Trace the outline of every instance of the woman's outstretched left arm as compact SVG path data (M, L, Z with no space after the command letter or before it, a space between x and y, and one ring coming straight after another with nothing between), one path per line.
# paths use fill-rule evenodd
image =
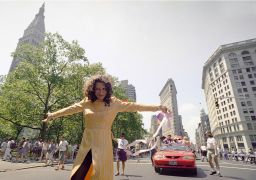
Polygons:
M132 102L124 102L114 97L115 98L112 98L114 105L118 112L128 112L145 111L164 111L162 112L167 113L167 107L160 105L148 105L140 104Z

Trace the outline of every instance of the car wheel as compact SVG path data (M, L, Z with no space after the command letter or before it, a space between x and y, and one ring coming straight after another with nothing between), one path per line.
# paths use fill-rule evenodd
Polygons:
M160 168L154 167L156 168L154 168L156 173L160 173Z

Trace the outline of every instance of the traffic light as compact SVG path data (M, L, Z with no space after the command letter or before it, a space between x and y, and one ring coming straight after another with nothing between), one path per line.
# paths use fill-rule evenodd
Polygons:
M219 106L218 99L215 100L215 105L216 109L219 109Z

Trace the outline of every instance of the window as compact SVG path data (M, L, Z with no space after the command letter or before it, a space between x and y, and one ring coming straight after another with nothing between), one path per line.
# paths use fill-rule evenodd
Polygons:
M234 137L230 136L232 137L229 137L229 141L231 142L234 142Z
M249 135L251 141L256 141L256 135Z
M248 92L247 88L243 88L243 92Z
M246 103L245 102L241 102L241 106L246 106Z
M252 87L252 91L256 91L256 87Z
M245 116L245 120L248 121L250 121L250 116Z
M243 86L246 86L246 83L245 82L241 82L242 87Z
M237 141L243 141L242 136L240 135L238 136L236 136Z
M247 105L250 106L252 106L252 102L251 101L247 101Z
M248 130L253 130L252 125L251 123L247 123L247 126Z
M246 68L246 72L250 72L250 68Z
M242 70L240 69L237 70L238 73L242 73Z
M241 83L240 82L236 82L236 86L239 87L241 87Z
M248 74L248 78L251 78L249 79L253 78L252 74Z
M252 79L252 81L250 81L250 85L255 85L255 83Z
M252 113L254 113L254 109L253 108L249 108L249 112Z
M242 56L251 54L248 52L250 51L243 51L241 54Z
M251 119L254 121L256 121L256 116L251 116Z
M223 142L227 142L227 138L225 137L223 137L222 140Z
M241 79L244 79L243 75L239 75L240 80Z

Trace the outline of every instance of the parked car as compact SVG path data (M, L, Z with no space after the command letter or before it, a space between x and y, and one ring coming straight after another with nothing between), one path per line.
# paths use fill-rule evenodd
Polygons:
M183 170L188 171L195 175L197 174L197 170L195 160L196 162L196 158L195 155L189 147L184 145L177 144L173 144L171 145L166 145L162 146L158 152L153 156L153 164L155 171L156 172L161 174L165 169L176 170Z

